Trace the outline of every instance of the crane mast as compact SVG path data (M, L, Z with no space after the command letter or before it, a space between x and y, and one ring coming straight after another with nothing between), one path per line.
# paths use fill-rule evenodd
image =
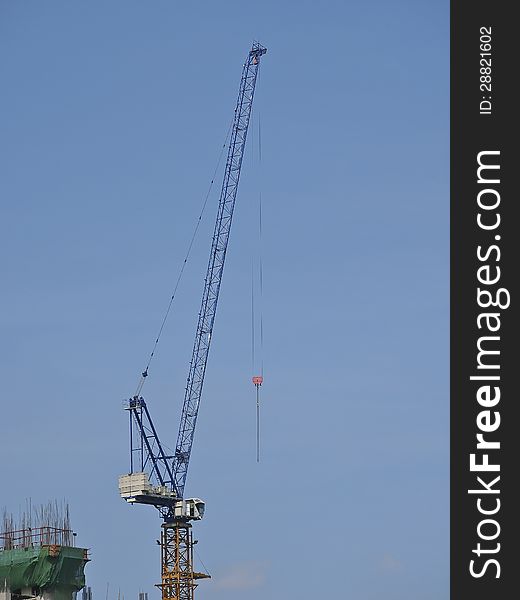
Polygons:
M184 499L184 490L202 392L232 221L260 61L260 57L268 50L255 41L244 63L235 110L208 265L185 392L176 445L173 454L168 453L159 438L144 398L136 395L124 403L129 415L130 437L130 473L119 478L120 495L129 503L149 504L156 507L163 518L161 540L162 581L158 586L162 591L162 600L192 600L197 580L209 576L193 571L193 542L190 521L203 518L205 503L198 498Z

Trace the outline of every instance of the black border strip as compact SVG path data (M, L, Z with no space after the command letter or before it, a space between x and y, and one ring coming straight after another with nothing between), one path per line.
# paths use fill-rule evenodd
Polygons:
M451 543L451 598L455 600L498 600L520 596L516 579L520 577L519 520L520 493L514 490L520 474L520 422L518 418L520 358L515 339L518 335L517 292L520 229L513 216L520 201L518 191L513 189L520 173L519 154L515 147L518 131L514 85L517 76L518 36L512 12L514 3L453 0L451 6ZM498 305L485 306L490 300ZM482 435L479 449L477 434ZM471 454L475 464L472 471Z

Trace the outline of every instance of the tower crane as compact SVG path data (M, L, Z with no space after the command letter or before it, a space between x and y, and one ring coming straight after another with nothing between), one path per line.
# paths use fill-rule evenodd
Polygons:
M224 175L199 314L175 449L173 453L167 451L160 439L151 417L147 403L139 393L126 401L124 408L129 412L130 438L130 472L118 478L121 498L132 504L146 504L155 507L162 517L161 538L161 584L162 600L193 600L197 580L210 576L194 571L191 522L204 518L205 502L198 498L184 498L185 485L206 369L233 215L260 60L267 50L255 41L244 63L235 110ZM142 375L147 376L147 368Z

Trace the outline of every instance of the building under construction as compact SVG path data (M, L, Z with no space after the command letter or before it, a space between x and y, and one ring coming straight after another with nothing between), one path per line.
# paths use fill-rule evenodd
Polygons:
M30 507L16 523L12 515L4 513L2 529L0 535L0 600L73 600L75 596L85 585L84 567L89 560L87 549L75 547L75 535L70 526L68 506L61 507L56 504L50 504L34 510Z

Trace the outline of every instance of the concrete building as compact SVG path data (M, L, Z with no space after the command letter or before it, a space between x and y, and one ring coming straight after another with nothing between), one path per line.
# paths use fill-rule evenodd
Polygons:
M4 525L0 537L0 600L75 600L76 593L85 586L84 568L89 559L87 549L75 547L74 541L75 535L70 528L68 510L62 512L55 504L40 508L35 514L24 514L18 527L14 523L12 517L4 514Z

